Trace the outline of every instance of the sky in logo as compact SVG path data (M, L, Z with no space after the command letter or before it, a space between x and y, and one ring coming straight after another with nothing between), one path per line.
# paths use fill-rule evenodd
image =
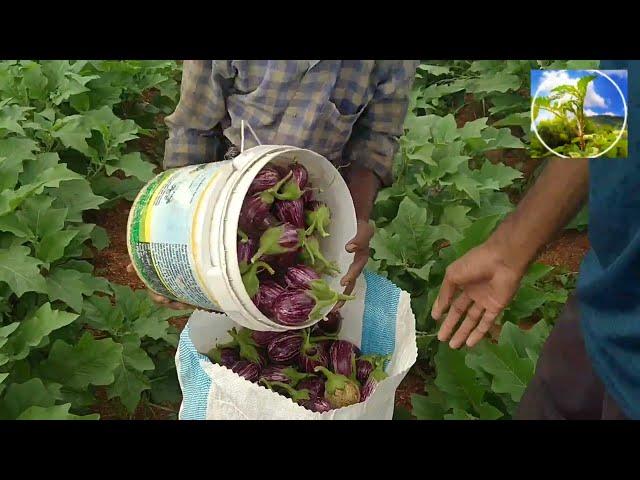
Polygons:
M611 78L621 90L624 96L624 102L619 92L609 79L592 71L580 70L532 70L531 75L531 95L533 99L537 91L539 96L548 96L552 89L560 85L576 85L579 79L585 76L594 74L598 76L589 84L585 101L585 112L587 116L603 115L610 116L624 117L624 104L627 100L628 79L626 70L599 70ZM553 114L547 111L541 110L535 121L537 125L540 121L553 118Z

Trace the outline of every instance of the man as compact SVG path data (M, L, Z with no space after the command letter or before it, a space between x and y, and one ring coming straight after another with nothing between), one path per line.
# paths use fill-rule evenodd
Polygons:
M511 215L502 223L485 243L470 251L448 267L441 289L432 309L432 316L442 321L438 334L440 341L449 341L451 347L474 346L486 333L514 295L527 268L544 245L572 219L588 196L590 220L589 225L590 250L582 263L576 296L570 299L541 351L534 378L523 395L516 419L640 419L640 162L637 137L630 137L628 159L553 159L547 166L536 183ZM602 61L600 69L628 69L629 78L629 132L634 136L640 127L640 61Z
M219 160L233 155L240 145L242 119L254 130L261 143L289 145L312 150L324 156L338 166L344 166L346 179L353 199L357 218L357 234L345 246L347 251L355 254L353 263L341 281L347 294L353 290L357 279L367 262L373 229L369 223L370 215L378 190L392 182L392 164L408 105L408 97L418 63L413 61L336 60L203 60L184 62L180 101L175 112L165 119L170 133L165 147L164 168L170 168ZM245 149L257 144L248 130L245 134ZM154 295L155 300L165 303L170 301Z

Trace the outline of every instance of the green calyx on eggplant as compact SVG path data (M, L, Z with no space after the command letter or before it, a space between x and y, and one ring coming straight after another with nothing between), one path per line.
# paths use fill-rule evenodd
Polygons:
M319 366L315 368L315 372L321 372L326 376L325 389L325 399L335 408L341 408L360 402L360 387L356 381L343 375L334 373L324 367Z
M309 207L306 211L305 216L308 227L306 230L306 235L311 235L316 231L323 237L327 237L331 235L327 232L331 219L331 213L327 205L321 202L315 201L310 203Z
M319 273L333 275L340 271L336 263L328 260L322 253L319 244L318 240L314 235L308 236L302 239L302 243L303 249L301 253L301 258L304 263L312 267Z
M243 283L246 291L250 298L254 298L258 291L260 286L260 282L258 276L259 270L265 269L272 275L276 272L265 262L259 261L248 265L245 263L240 263L240 270Z
M260 237L259 244L256 252L251 259L251 262L255 262L265 255L277 255L293 251L300 247L304 233L303 231L288 223L277 226L268 228Z

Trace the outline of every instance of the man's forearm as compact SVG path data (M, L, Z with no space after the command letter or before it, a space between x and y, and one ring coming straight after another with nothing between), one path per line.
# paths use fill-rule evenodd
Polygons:
M377 193L381 186L381 182L378 176L370 169L363 167L351 167L348 173L348 186L353 199L354 205L356 212L356 216L358 220L369 221Z
M588 171L588 159L553 159L547 165L538 179L516 208L495 231L488 242L504 251L506 260L518 269L525 269L537 256L539 252L578 212L588 197L589 184Z

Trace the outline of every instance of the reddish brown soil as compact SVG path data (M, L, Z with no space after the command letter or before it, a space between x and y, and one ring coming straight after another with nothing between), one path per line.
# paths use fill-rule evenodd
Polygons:
M579 272L579 265L590 247L587 232L569 231L565 231L554 241L549 244L541 253L538 259L539 262L550 266L561 267L567 268L570 272Z
M144 288L144 285L133 271L132 273L126 271L130 261L127 249L126 238L127 223L130 203L122 201L115 207L111 209L99 211L96 217L93 221L107 230L111 244L105 249L97 253L94 259L94 265L96 269L96 274L102 276L115 283L126 285L134 289L139 289Z

